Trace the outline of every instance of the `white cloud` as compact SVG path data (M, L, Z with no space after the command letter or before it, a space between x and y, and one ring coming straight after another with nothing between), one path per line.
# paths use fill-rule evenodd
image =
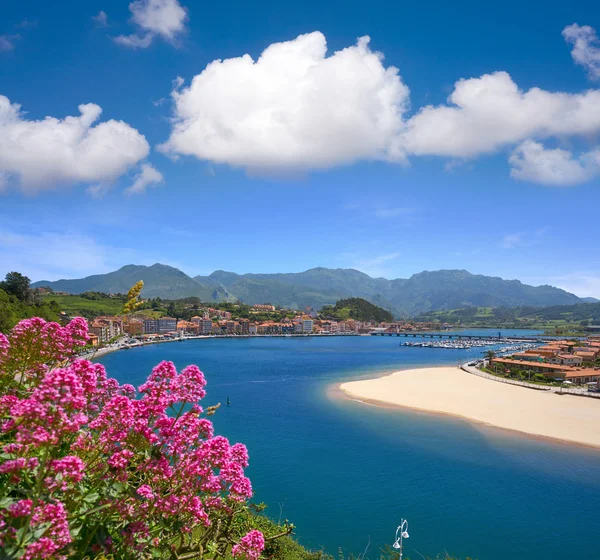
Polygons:
M514 179L554 186L570 186L586 182L590 180L600 173L600 147L576 157L569 151L561 149L545 149L543 145L531 140L527 140L517 147L510 157L509 162L512 167L510 173Z
M600 43L594 29L589 26L580 26L577 24L573 24L565 27L562 33L566 41L573 46L571 53L574 61L584 67L590 79L595 80L600 79Z
M64 278L79 278L94 274L100 274L113 271L127 264L151 265L157 262L180 268L181 264L163 256L144 252L139 249L105 244L90 236L70 231L35 231L31 233L22 233L17 230L9 230L0 226L0 280L9 271L16 270L26 275L33 281L46 280L51 281Z
M434 156L454 158L448 165L451 169L465 160L522 144L512 156L513 176L550 184L559 184L543 174L521 171L529 162L523 157L539 140L572 137L589 139L600 133L600 90L590 90L578 93L552 92L535 87L522 91L508 73L502 71L457 81L446 104L425 106L408 119L409 89L402 81L396 68L383 66L383 55L370 50L368 37L360 38L356 45L326 56L326 39L319 31L285 42L271 44L255 62L249 55L212 62L184 88L180 79L173 87L174 115L171 137L159 149L172 155L181 154L245 169L250 173L267 175L325 169L362 160L381 160L405 163L410 156ZM594 60L593 40L586 34L586 61ZM568 180L573 184L581 181L578 174ZM582 166L588 154L577 159Z
M501 247L507 249L511 249L517 247L522 244L523 234L521 233L511 233L513 234L508 234L504 236L500 243Z
M385 276L388 271L386 267L387 264L397 259L402 255L398 252L392 252L359 259L354 262L350 267L361 271L373 277L378 277Z
M63 185L79 183L99 183L106 187L146 157L150 149L145 137L129 125L121 121L110 120L94 124L100 116L102 108L92 103L79 105L80 115L59 119L49 116L41 120L28 120L18 104L11 104L7 97L0 95L0 174L16 177L22 190L29 194Z
M170 140L161 147L163 151L187 155L260 173L294 172L332 167L366 159L401 161L404 157L395 142L402 126L402 116L407 108L409 91L400 79L396 67L384 67L381 54L370 50L368 37L359 38L357 44L326 57L326 39L319 31L289 41L270 45L255 62L248 54L238 58L214 61L194 77L190 86L180 90L176 87L172 93L175 104L175 118Z
M185 23L188 17L186 9L181 6L177 0L136 0L128 5L132 15L131 21L138 27L138 31L134 34L115 37L115 41L122 45L133 48L146 48L151 44L154 38L158 36L169 42L175 44L177 40L185 30Z
M534 231L512 233L504 236L500 242L500 247L507 249L511 249L519 247L530 247L539 244L548 231L547 226L542 228L539 228Z
M446 105L425 107L409 120L401 143L410 154L466 158L494 152L501 148L533 137L542 138L575 135L585 136L600 132L600 90L591 90L577 94L550 92L537 88L522 92L507 72L497 72L476 78L458 81Z
M383 219L395 218L412 214L414 210L412 208L402 207L382 207L374 209L374 213L375 217Z
M125 194L129 195L136 194L143 194L149 186L161 183L164 181L163 175L151 165L146 163L147 164L142 164L140 173L135 176L133 184L125 190Z
M108 17L105 11L100 10L102 11L99 11L97 15L93 16L92 15L92 20L100 27L106 27L108 24Z
M10 270L17 270L28 276L34 281L43 279L50 280L68 277L78 277L103 272L110 269L117 256L122 257L122 250L100 245L93 239L84 235L67 233L45 232L29 234L15 233L0 229L0 260L5 270L0 271L3 275Z
M19 35L8 35L0 35L0 52L6 52L14 50L15 46L15 41L19 39Z
M561 288L572 293L574 293L580 297L594 297L600 299L600 274L588 271L576 272L561 276L551 278L552 283Z

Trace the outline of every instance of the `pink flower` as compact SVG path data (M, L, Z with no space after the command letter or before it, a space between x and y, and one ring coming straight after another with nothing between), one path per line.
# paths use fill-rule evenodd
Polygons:
M25 560L64 557L71 539L68 518L102 507L108 516L103 534L111 533L116 543L93 543L95 554L120 550L129 557L143 556L151 546L160 547L179 534L191 532L196 525L210 526L214 521L234 514L237 502L245 502L252 494L252 487L243 470L248 466L248 451L243 444L231 445L225 437L215 436L212 422L204 416L199 402L205 395L206 380L198 367L190 365L178 373L173 363L164 361L156 366L137 394L132 385L122 385L108 377L102 365L74 358L78 346L85 344L88 329L84 320L75 318L67 327L35 318L20 322L8 338L0 336L0 368L4 389L0 397L0 432L5 460L0 461L0 471L9 496L27 497L11 504L0 515L0 547L16 547L18 556ZM259 531L252 531L234 547L234 555L240 559L257 560L264 549L264 539ZM41 492L32 491L31 481L40 475L40 457L44 457L44 484ZM31 516L29 533L21 546L16 536L26 516Z
M57 489L66 490L69 483L82 481L85 464L78 456L66 456L60 459L49 461L50 472L54 475L45 478L46 487L51 490Z
M203 374L197 366L193 365L189 365L183 369L177 379L178 389L178 400L184 402L195 402L205 397L206 393L204 389L206 385L206 381Z
M144 484L137 489L137 494L149 500L153 499L154 498L154 494L150 486L146 484Z
M8 339L4 334L0 333L0 362L4 359L5 359L8 354L8 352L10 344Z
M20 558L27 560L32 560L42 558L49 558L55 556L55 553L63 548L71 542L71 537L65 508L62 502L57 502L53 503L44 503L35 508L31 521L31 528L35 530L36 527L43 525L48 525L40 538L26 547L24 555Z
M133 451L129 450L123 450L113 454L107 461L108 465L116 469L121 469L128 465L130 460L134 455Z
M236 558L243 560L257 560L264 549L265 545L264 535L259 530L252 530L240 540L239 544L234 545L232 549L232 555Z
M12 504L9 508L9 513L14 517L21 517L30 515L33 504L32 500L28 499L24 499L19 501Z

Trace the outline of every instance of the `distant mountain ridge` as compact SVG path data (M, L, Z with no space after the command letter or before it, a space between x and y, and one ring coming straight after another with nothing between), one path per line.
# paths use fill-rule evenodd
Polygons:
M313 268L300 273L240 274L219 270L207 276L190 277L178 269L157 263L151 266L127 265L116 271L75 280L41 281L33 283L33 287L48 286L57 291L80 293L85 291L126 292L132 284L141 279L146 283L142 295L147 298L157 297L168 299L196 296L205 301L241 301L250 305L267 302L287 307L302 309L308 305L318 310L325 305L333 305L339 299L359 297L390 311L397 317L412 316L434 310L442 310L473 306L501 307L569 305L586 301L564 290L550 286L529 286L518 281L472 274L465 270L425 271L404 279L373 278L362 272L352 269Z
M88 291L95 291L107 293L126 293L133 284L140 280L144 281L143 297L150 298L176 299L191 296L196 296L206 301L226 300L228 297L213 287L204 286L178 269L167 265L157 263L151 266L135 265L127 265L114 272L90 276L80 279L65 279L52 282L40 281L33 283L31 287L50 286L53 290L76 294Z

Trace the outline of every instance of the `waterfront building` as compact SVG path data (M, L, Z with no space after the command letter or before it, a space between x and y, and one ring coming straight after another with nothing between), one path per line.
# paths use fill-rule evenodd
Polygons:
M106 343L109 339L109 330L108 325L102 322L98 321L93 321L89 327L89 332L96 336L100 344Z
M177 331L177 319L170 317L163 317L158 319L148 318L144 320L144 334L164 334Z
M203 318L200 323L200 333L203 334L208 335L206 334L211 334L213 330L213 321L208 318Z
M302 333L305 334L309 334L313 332L314 322L312 319L304 319L302 322Z
M263 311L270 312L275 311L275 306L270 304L254 304L252 309L259 311Z
M550 363L574 366L581 365L583 361L583 357L572 354L559 354L549 359Z

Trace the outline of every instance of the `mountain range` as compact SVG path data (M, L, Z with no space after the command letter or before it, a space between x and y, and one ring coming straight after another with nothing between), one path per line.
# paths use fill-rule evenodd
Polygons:
M265 303L300 309L309 306L318 309L325 305L331 305L341 298L360 297L374 304L389 310L397 317L408 317L435 310L444 310L470 306L506 307L527 306L550 306L582 303L587 300L561 289L546 285L536 287L524 284L519 281L472 274L465 270L425 271L404 279L373 278L362 272L352 269L313 268L300 273L239 274L218 270L207 276L190 277L179 269L158 263L151 266L127 265L116 271L82 278L35 282L32 287L48 286L55 290L74 294L90 291L110 293L125 293L138 280L144 280L143 297L173 299L195 296L206 302L241 301L248 304Z

